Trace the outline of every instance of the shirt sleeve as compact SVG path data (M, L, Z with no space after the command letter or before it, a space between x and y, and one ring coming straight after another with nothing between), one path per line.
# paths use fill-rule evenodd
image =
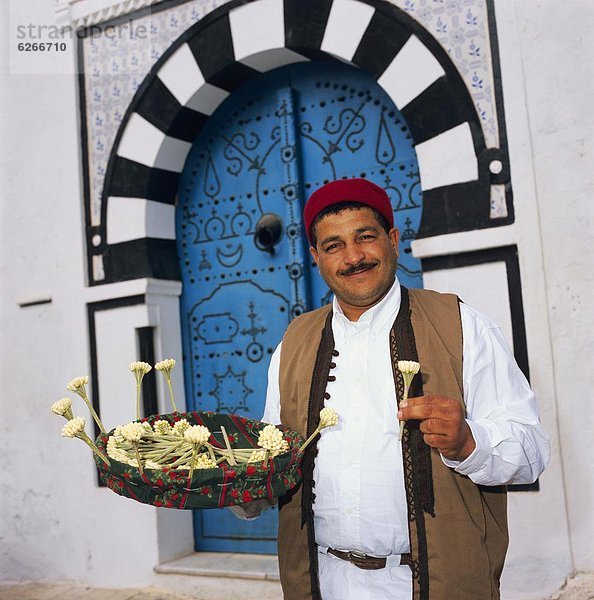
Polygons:
M525 484L534 482L542 472L548 463L550 455L550 441L539 420L539 413L535 397L525 377L519 368L498 326L487 317L461 303L461 313L464 342L463 347L463 384L468 423L476 443L476 449L463 461L454 461L441 457L446 465L467 476L478 485Z
M276 425L280 424L280 397L279 380L280 358L282 342L280 342L272 355L268 371L268 382L267 386L265 410L261 420L264 422Z

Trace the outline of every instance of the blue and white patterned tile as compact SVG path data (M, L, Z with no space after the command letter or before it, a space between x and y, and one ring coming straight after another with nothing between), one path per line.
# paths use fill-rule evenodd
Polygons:
M503 218L508 216L508 212L505 189L505 185L492 185L490 193L490 218Z
M491 51L486 0L390 0L396 5L408 13L429 31L448 53L452 61L460 73L471 95L481 122L487 147L499 147L498 123L496 109ZM507 216L507 207L504 187L500 186L491 186L491 218L499 218Z
M474 101L482 124L487 146L496 148L499 142L495 103L486 0L392 0L394 4L405 11L427 29L449 54L451 59L461 74Z
M87 119L90 189L91 193L90 204L91 224L96 225L100 223L101 207L101 197L108 160L119 127L136 91L154 64L179 36L200 19L229 0L194 0L184 4L134 20L132 28L129 21L115 28L115 33L83 39L85 90L87 101ZM143 34L139 35L130 34L132 29Z

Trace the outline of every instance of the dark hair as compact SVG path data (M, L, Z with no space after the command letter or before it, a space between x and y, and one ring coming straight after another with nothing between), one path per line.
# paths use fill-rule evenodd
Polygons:
M310 237L311 245L315 248L317 245L317 237L316 228L319 221L326 216L337 214L345 210L358 210L364 208L369 208L377 221L385 231L387 234L390 230L390 225L384 216L376 209L363 203L356 201L343 201L338 203L328 206L319 212L312 223L310 230Z

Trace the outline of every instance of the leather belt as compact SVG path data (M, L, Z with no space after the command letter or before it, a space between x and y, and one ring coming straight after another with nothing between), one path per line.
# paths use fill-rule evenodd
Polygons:
M340 559L350 562L358 568L366 570L376 570L385 568L387 560L386 557L375 557L356 551L344 551L328 548L327 553L335 556ZM400 565L407 565L412 568L412 557L410 553L401 555Z

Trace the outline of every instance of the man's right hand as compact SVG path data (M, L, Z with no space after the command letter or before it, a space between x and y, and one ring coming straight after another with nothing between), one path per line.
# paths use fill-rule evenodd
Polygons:
M424 441L430 446L437 449L446 459L461 461L465 460L475 449L476 444L469 426L465 419L465 414L460 402L451 398L435 395L429 395L410 399L400 404L398 418L402 420L421 420L420 429L424 435Z
M227 507L239 518L245 520L252 520L257 518L264 510L277 504L277 500L271 501L265 498L242 504Z

